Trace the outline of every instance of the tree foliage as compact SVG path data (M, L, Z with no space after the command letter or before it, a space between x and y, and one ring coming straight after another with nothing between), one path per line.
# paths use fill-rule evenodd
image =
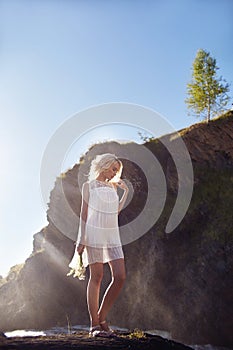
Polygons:
M202 49L199 49L193 63L192 67L193 69L192 74L192 78L191 82L187 84L187 91L188 97L185 101L189 109L193 111L196 116L201 117L209 121L212 116L219 114L224 111L224 107L226 106L230 99L227 94L229 91L229 86L223 78L217 76L217 71L219 68L216 63L216 59L211 57L209 52Z

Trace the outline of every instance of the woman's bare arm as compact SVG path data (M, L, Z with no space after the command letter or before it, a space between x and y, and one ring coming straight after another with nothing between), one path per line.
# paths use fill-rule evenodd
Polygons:
M119 180L119 183L118 181L117 186L124 190L124 192L119 203L118 212L119 213L123 208L128 195L129 190L127 186L123 180Z
M77 244L77 250L80 255L83 251L85 247L85 230L88 212L89 191L89 186L88 182L86 182L83 184L82 191L82 199L80 215L80 221L81 219L80 226L81 224L80 231L80 236L78 237Z

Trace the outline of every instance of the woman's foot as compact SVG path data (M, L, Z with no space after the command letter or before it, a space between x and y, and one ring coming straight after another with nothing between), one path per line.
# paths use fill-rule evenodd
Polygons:
M101 326L102 325L99 325L91 327L89 333L89 337L107 337L107 338L115 336L112 334L115 332L108 330L110 331L103 330Z
M102 329L100 325L96 325L96 326L91 327L89 333L89 337L96 337L100 335L101 332L102 334Z
M107 331L111 331L111 330L106 320L102 321L100 321L99 324L101 326L102 330Z
M106 320L102 321L99 322L99 323L102 330L107 333L111 336L116 336L116 335L113 329L110 328Z
M89 337L93 337L97 336L97 335L101 330L101 329L100 325L95 326L91 327L89 333Z

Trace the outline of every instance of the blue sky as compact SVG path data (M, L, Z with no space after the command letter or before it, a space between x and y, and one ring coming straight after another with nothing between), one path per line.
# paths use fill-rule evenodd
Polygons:
M179 130L199 121L188 115L184 100L186 96L186 85L191 76L191 65L199 48L207 49L215 59L220 68L219 72L229 83L233 82L232 60L233 54L232 38L233 34L232 14L233 6L232 0L156 0L152 1L128 0L123 1L77 0L33 0L0 0L0 116L1 120L0 139L1 150L0 157L1 166L0 201L0 274L5 275L11 266L24 261L32 251L33 234L46 225L46 207L43 203L40 191L40 171L41 161L47 144L54 133L67 119L76 113L91 106L112 102L125 102L138 104L156 110L168 119L175 129ZM115 138L139 141L137 130L125 130L124 135L121 128L114 130ZM82 153L95 138L92 133L91 137L82 140ZM72 166L75 158L68 155L64 166ZM95 140L102 141L101 137L98 133Z

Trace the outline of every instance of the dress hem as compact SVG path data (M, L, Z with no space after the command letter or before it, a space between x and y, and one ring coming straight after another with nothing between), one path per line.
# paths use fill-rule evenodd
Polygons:
M124 255L123 257L119 257L113 258L103 262L104 261L99 261L91 262L84 266L86 267L93 264L98 263L100 263L105 264L115 260L124 259Z

